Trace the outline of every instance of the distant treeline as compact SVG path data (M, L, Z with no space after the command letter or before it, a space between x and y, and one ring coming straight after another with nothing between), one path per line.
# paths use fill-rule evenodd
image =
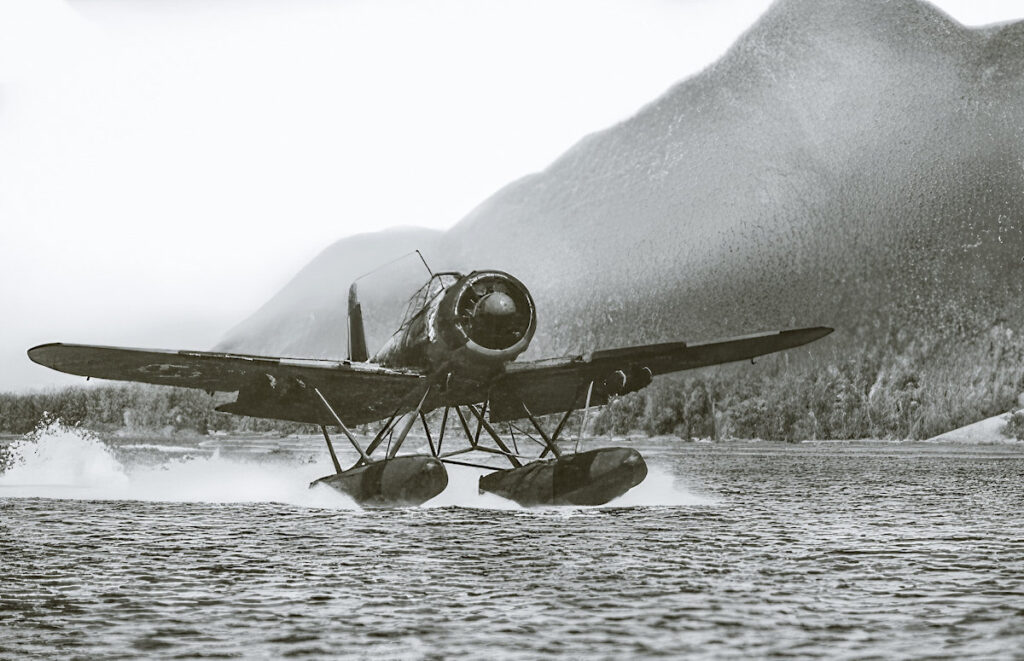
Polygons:
M217 405L231 401L232 395L219 393L213 396L199 390L134 384L75 386L22 394L0 393L0 433L24 433L32 431L45 414L68 425L77 425L98 431L122 431L145 434L188 434L201 435L213 432L255 432L278 431L285 433L318 431L316 426L238 416L214 411Z
M1024 387L1024 337L998 325L979 338L923 337L919 334L893 331L881 337L865 332L864 339L837 346L833 360L793 360L785 353L756 359L756 365L745 364L697 372L657 381L645 390L619 399L598 414L593 431L599 434L617 434L636 429L651 434L675 434L683 437L754 438L777 440L878 438L885 439L925 439L1013 408Z
M590 417L592 434L673 434L686 438L758 438L776 440L879 438L924 439L1012 408L1024 387L1024 338L999 324L981 336L929 338L905 331L863 333L860 339L848 337L833 345L831 359L825 351L809 352L805 349L759 358L754 362L697 371L656 380L649 388L620 398ZM211 395L195 390L130 384L66 388L26 394L0 394L0 432L25 433L33 429L45 412L66 422L101 431L122 430L135 433L193 433L261 431L316 432L316 426L235 416L214 411L214 406L232 399L228 394ZM1024 419L1016 421L1009 433L1019 435Z
M1002 432L1007 438L1013 438L1017 440L1024 441L1024 410L1018 410L1011 416Z

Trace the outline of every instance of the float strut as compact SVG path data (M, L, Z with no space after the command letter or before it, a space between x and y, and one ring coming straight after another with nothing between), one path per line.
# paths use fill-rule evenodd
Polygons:
M569 417L576 411L569 410L563 415L561 420L558 421L558 425L555 429L555 433L551 434L551 443L552 447L558 447L558 438L559 436L565 428L565 423L569 422ZM539 454L542 460L549 453L545 450ZM556 454L555 457L560 456Z
M444 410L437 442L437 453L440 454L445 433L450 409L451 408L446 406Z
M366 463L370 463L370 459L355 438L323 395L318 388L314 387L313 391L319 398L326 409L334 419L336 423L348 439L360 456L361 460ZM334 453L329 440L328 445L333 459ZM327 431L324 429L325 437ZM335 458L336 467L338 465Z
M582 439L582 436L585 431L588 416L591 403L594 385L594 381L591 381L588 390L583 416L579 433L576 442L574 452L578 452L579 445Z
M425 390L421 399L415 410L410 413L398 436L387 455L388 459L394 458L402 445L418 417L431 390L431 386L428 386Z
M521 405L534 427L541 436L545 443L546 448L539 457L543 459L550 450L556 458L561 457L561 452L555 442L558 434L564 424L565 418L559 425L554 437L549 437L543 429L539 422L529 409L524 402L520 401Z
M483 416L477 411L473 405L469 405L469 407L479 420L473 442L474 447L478 445L482 427L483 427ZM489 403L489 400L485 400L483 407L483 414L485 415L487 411Z
M332 462L338 474L342 473L342 469L336 454L331 440L325 425L320 425Z
M468 423L460 407L456 405L455 409L460 422L469 443L472 448L476 448L473 435L469 428Z
M567 422L573 411L569 410L570 411L566 411L555 430L551 438L553 443L557 441Z
M514 467L519 467L522 465L493 428L484 418L484 414L476 409L475 405L468 405L471 412L478 418L479 426L484 428L488 433L502 452L507 457ZM487 407L485 402L484 411Z
M431 452L434 457L438 457L438 452L435 448L427 421L424 413L420 410L419 417L422 423L423 427Z
M398 415L398 409L391 416L385 424L378 432L373 440L367 448L367 454L371 456L383 441L386 434L391 429L394 422Z

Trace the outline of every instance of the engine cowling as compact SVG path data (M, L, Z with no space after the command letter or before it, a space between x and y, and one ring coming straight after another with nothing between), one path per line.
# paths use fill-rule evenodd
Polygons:
M484 373L499 369L502 364L513 360L528 348L536 329L536 312L533 300L525 285L509 274L499 271L476 271L466 275L451 273L438 274L413 297L407 318L403 325L371 360L387 367L426 369L453 369Z
M469 354L468 359L474 358L488 362L506 362L512 360L527 349L536 329L536 311L533 299L525 285L509 274L499 271L478 271L467 275L445 293L437 310L437 328L442 340L449 349Z

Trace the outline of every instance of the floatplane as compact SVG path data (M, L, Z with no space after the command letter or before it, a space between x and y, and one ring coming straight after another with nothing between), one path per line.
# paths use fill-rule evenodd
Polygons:
M538 321L534 299L522 282L504 271L481 270L468 273L434 272L411 298L399 328L376 354L369 357L356 282L348 291L348 358L344 360L275 357L217 352L156 350L58 343L43 344L27 351L33 362L67 373L89 377L237 393L235 401L218 406L217 410L240 415L316 424L321 430L336 473L318 479L309 486L325 485L341 491L365 507L417 506L440 494L448 485L447 465L466 465L490 471L479 479L479 489L525 505L603 505L641 483L647 475L646 461L637 450L620 446L572 452L559 445L572 413L583 410L583 427L590 409L647 386L658 375L747 359L800 346L830 334L831 328L815 327L769 332L698 344L675 342L612 349L534 361L516 361L533 339ZM353 466L342 468L328 428L337 427L359 456ZM422 426L430 453L399 454L416 423ZM382 423L370 442L364 446L350 428L371 423ZM483 455L500 456L507 469L466 460ZM439 426L432 432L426 414L442 409Z

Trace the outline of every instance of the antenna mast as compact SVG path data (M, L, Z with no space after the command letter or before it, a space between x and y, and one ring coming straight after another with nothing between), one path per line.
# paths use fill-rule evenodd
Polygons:
M360 275L352 281L353 284L364 278L393 264L411 255L415 254L418 256L432 278L433 278L434 274L419 249L403 254Z
M434 273L430 267L419 249L416 249L414 252L419 256L421 260L431 277L432 278L434 277Z

